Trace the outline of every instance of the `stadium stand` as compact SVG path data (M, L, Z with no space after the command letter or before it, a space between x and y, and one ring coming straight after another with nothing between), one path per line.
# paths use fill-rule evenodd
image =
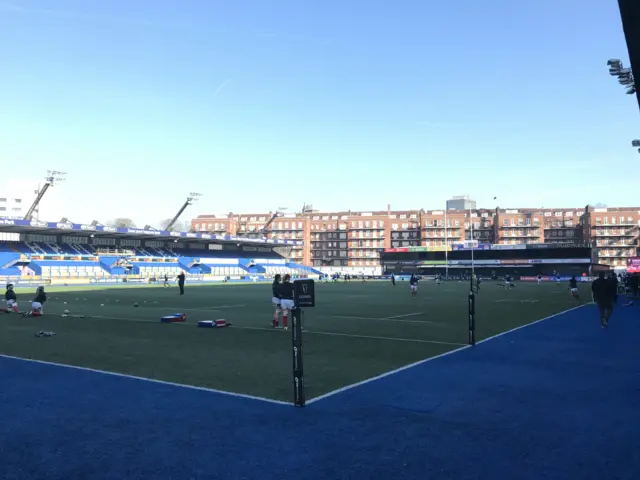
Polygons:
M298 277L320 274L316 269L289 262L275 252L259 252L260 258L249 257L247 252L240 251L184 249L176 249L144 247L121 248L83 244L31 242L16 242L0 242L0 277L9 278L13 277L49 280L65 280L106 281L126 278L142 280L162 279L166 275L171 279L183 272L202 280L214 280L245 279L249 277L253 280L269 278L278 273L283 274L287 273Z

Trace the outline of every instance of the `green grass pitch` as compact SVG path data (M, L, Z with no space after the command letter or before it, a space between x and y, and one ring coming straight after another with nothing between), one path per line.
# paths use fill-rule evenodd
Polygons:
M0 354L54 362L287 401L292 398L292 371L291 332L271 329L271 287L267 284L229 285L187 285L185 296L179 296L177 287L68 287L48 289L49 302L45 306L45 316L37 318L8 314L0 316ZM459 348L467 343L468 323L467 307L468 283L451 282L441 285L426 281L421 283L418 298L411 298L407 282L399 282L395 288L388 282L353 282L316 285L317 307L305 311L304 355L307 396L312 398L400 367ZM485 282L477 298L477 339L480 340L568 309L581 304L570 296L567 285L520 283L514 290L506 291L492 282ZM227 319L234 325L223 329L196 328L197 320ZM186 324L161 324L160 316L183 311L188 315ZM34 289L18 290L21 309L29 308ZM58 335L48 338L33 337L38 330L54 331ZM84 319L60 316L66 308L75 315L87 315ZM583 301L590 300L588 285L581 285Z

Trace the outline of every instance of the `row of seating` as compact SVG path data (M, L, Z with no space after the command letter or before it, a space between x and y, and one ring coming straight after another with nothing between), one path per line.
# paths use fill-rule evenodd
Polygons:
M249 258L255 256L266 259L276 259L281 257L276 252L262 252L255 254L250 254L241 250L220 250L170 249L147 247L103 247L96 245L85 245L79 244L32 242L0 242L0 252L13 252L32 255L96 255L100 252L120 254L125 250L133 252L133 256L146 257L162 257L166 258L187 257L243 258Z
M174 277L183 272L193 275L230 276L263 275L271 277L277 274L303 275L317 273L308 267L286 264L284 259L275 252L260 252L255 256L243 256L241 251L200 250L182 249L173 251L148 247L135 249L135 256L146 257L143 261L133 261L130 249L127 253L121 249L99 253L90 245L69 244L10 242L0 242L0 277L31 276L40 276L48 278L108 278L112 276L132 275L161 278L165 275ZM67 259L37 259L37 255L66 255ZM76 256L97 256L100 260L94 261L68 259ZM22 253L31 257L28 261L20 258ZM202 259L202 265L195 263L193 259ZM129 261L123 265L118 258ZM281 260L278 264L270 263L274 260ZM129 269L126 265L134 267Z

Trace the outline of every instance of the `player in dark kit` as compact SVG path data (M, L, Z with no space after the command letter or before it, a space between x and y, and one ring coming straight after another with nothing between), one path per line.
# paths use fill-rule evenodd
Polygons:
M36 291L36 296L32 303L31 310L32 311L21 314L24 316L34 316L38 317L43 315L43 304L47 301L47 297L43 286L39 286Z
M637 272L631 277L630 281L630 285L632 293L633 296L636 297L640 296L640 276Z
M611 283L612 288L614 292L614 304L616 304L618 299L618 279L617 275L613 272L611 272L608 279Z
M281 274L276 274L273 281L272 286L272 303L275 307L275 309L272 320L272 328L279 328L279 319L282 312L280 299L279 294L279 286L281 282Z
M396 280L395 275L393 272L391 275L391 282L394 287L396 286Z
M572 276L572 277L569 282L569 287L572 295L575 299L579 300L579 293L576 276Z
M418 287L418 277L414 274L412 274L410 278L410 283L411 295L413 298L417 297Z
M284 330L288 330L288 318L292 309L294 308L294 286L291 282L291 277L288 273L284 277L283 282L279 285L277 290L280 300L280 304L282 311L282 321Z
M164 278L164 287L170 287L169 281L168 274L165 273Z
M178 281L178 285L180 290L180 295L184 295L184 290L186 277L183 271L177 277Z
M16 313L20 313L19 310L17 300L17 296L14 290L13 284L7 284L6 289L5 296L4 296L7 306L6 308L0 308L0 312L8 313L12 312Z
M592 292L594 301L597 305L600 314L602 327L604 328L608 327L608 323L613 311L615 299L617 293L613 288L613 282L605 278L604 272L600 272L598 279L595 280L592 285Z

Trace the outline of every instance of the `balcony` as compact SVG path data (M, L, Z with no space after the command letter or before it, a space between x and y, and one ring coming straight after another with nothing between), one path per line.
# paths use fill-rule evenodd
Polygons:
M602 228L600 227L608 228L629 227L636 227L638 226L638 222L632 222L634 221L629 222L627 221L623 223L596 223L591 225L592 228Z
M502 229L513 228L520 228L518 229L527 228L540 228L541 225L538 223L533 223L535 224L531 224L527 225L528 224L506 225L508 226L503 225L499 227L502 231Z
M391 248L399 248L416 247L421 246L421 244L420 240L416 240L418 241L411 241L413 242L405 241L401 241L391 242Z
M538 232L515 233L511 232L501 232L500 235L503 238L540 238L540 233Z
M633 252L623 251L614 252L610 251L606 252L600 251L599 253L598 251L598 256L604 258L628 258L636 256Z
M548 223L550 224L545 224L544 229L547 230L556 230L564 228L580 228L580 225L574 225L573 223L570 225L565 224L563 225L555 225Z
M609 243L606 241L599 242L597 241L595 245L596 247L601 248L635 248L636 246L635 244L631 242L625 243Z
M317 237L311 236L310 240L313 242L333 242L340 241L344 242L348 240L347 238L329 237Z
M347 235L348 240L374 240L372 239L380 240L380 239L384 240L385 237L383 232L379 234L372 234L365 237L366 236L352 235Z
M637 230L632 228L633 229L629 229L622 231L618 230L614 231L608 231L596 230L595 235L593 236L600 237L618 237L622 236L629 237L636 237L638 234Z

